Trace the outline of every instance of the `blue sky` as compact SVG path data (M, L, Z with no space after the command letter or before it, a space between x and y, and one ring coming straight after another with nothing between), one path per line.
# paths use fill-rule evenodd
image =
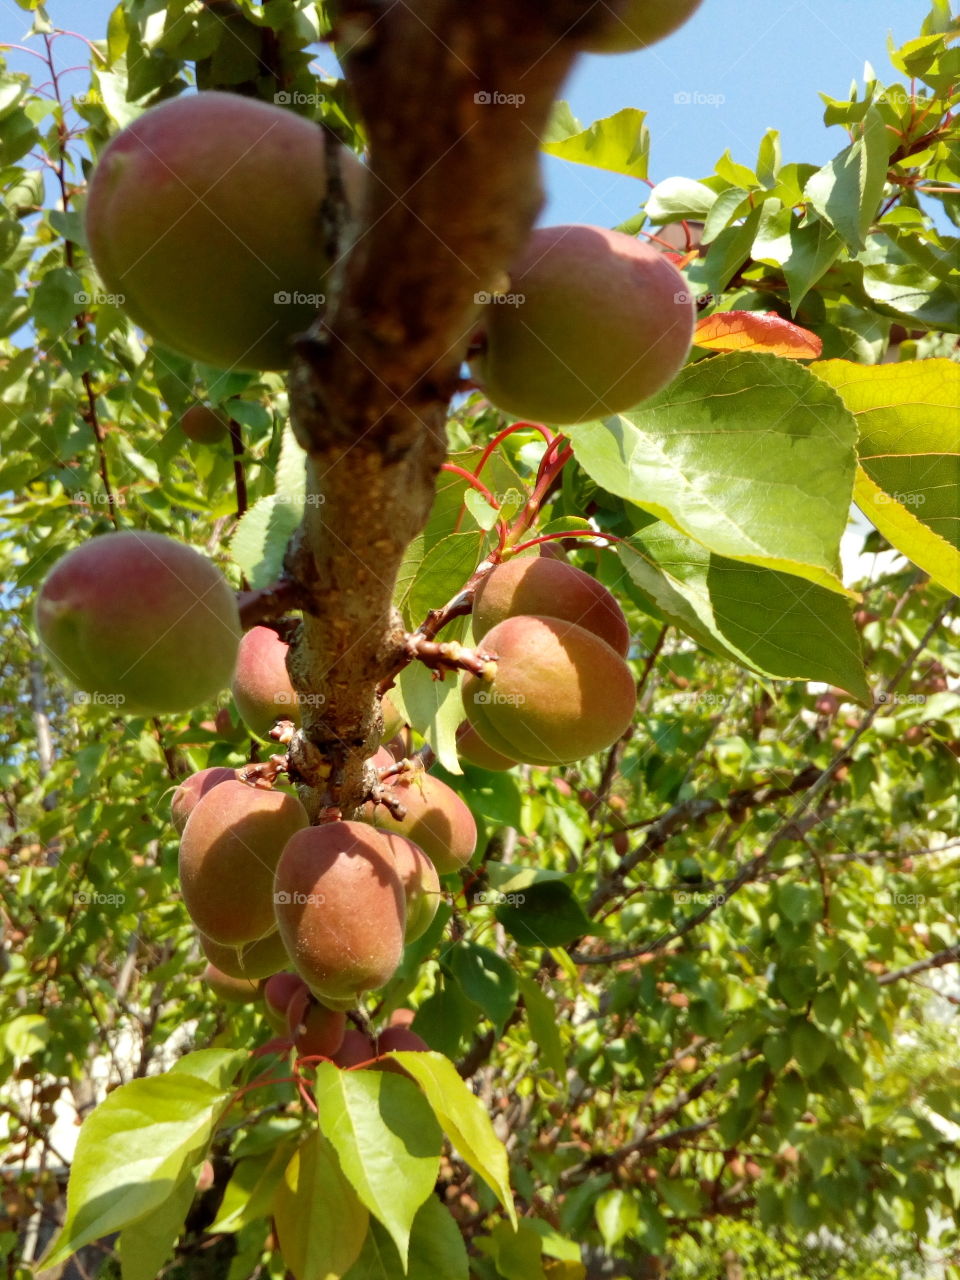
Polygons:
M842 131L823 127L819 89L836 97L845 95L853 78L862 79L865 60L871 62L881 79L894 79L886 54L888 34L899 44L916 35L929 8L928 0L706 0L693 20L673 36L646 52L612 57L583 56L562 94L584 124L630 105L647 111L652 140L650 177L655 181L673 175L704 177L727 147L736 159L753 164L760 139L768 127L782 130L784 160L822 164L846 144ZM634 180L605 174L597 170L548 158L544 169L549 200L543 219L552 222L581 221L614 226L634 214L647 191ZM114 0L48 0L47 12L53 24L96 38L102 36ZM0 43L20 43L31 19L10 0L0 0ZM82 45L62 40L59 47L64 66L83 62ZM18 69L40 66L35 60L14 54L9 59ZM320 49L320 62L333 67L331 55ZM677 95L690 95L691 102L675 101ZM67 84L81 88L80 76Z

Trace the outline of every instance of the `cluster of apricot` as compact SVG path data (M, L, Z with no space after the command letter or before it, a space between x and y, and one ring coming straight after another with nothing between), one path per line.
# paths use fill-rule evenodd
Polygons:
M294 341L324 308L333 256L322 222L330 191L341 192L349 217L361 214L366 171L352 152L333 144L317 125L284 108L220 91L178 97L151 108L109 141L93 174L86 207L87 240L101 277L132 318L158 341L192 360L228 369L273 370L291 366ZM471 352L476 383L500 409L522 418L556 424L580 422L625 411L659 391L681 368L691 348L695 311L682 277L667 256L621 232L578 225L536 229L503 281L477 295L477 328ZM184 413L181 426L188 439L206 444L222 439L227 424L210 406L195 404Z

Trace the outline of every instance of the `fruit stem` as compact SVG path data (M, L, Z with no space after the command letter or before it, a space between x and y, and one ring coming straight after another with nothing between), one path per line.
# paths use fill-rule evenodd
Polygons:
M513 553L518 553L539 544L554 540L572 538L595 538L599 537L607 539L611 542L626 542L627 540L607 533L591 530L575 530L564 532L556 532L538 536L511 548Z
M557 436L547 450L541 462L537 480L533 491L511 527L499 550L516 550L516 541L534 524L543 503L553 484L563 468L573 455L572 446L563 447L565 443L563 436Z
M467 481L470 486L480 493L488 502L492 508L498 509L499 505L494 496L479 479L476 475L453 463L444 462L441 469L449 473L458 475Z
M518 421L500 431L486 446L474 471L474 475L478 477L497 445L512 434L521 430L535 430L542 435L548 447L548 452L556 438L546 427L541 424L525 421Z

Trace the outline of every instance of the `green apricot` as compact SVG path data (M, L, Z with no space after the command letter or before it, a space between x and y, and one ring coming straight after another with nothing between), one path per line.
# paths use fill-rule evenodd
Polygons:
M194 443L208 445L218 443L228 435L228 426L224 417L208 405L198 403L187 409L180 419L180 426L184 435Z
M457 751L459 758L469 764L488 771L506 771L516 766L518 762L494 750L483 740L469 721L465 721L457 731Z
M630 725L636 705L635 679L622 657L603 640L576 624L543 616L519 616L506 619L483 637L478 646L496 659L496 672L490 681L470 674L464 680L463 697L468 719L482 739L495 750L533 764L551 765L576 761L612 745Z
M180 884L184 903L197 929L217 943L238 946L265 938L276 928L273 912L273 876L282 852L291 835L308 825L308 816L297 798L283 792L261 789L238 781L221 783L200 800L188 818L181 841L179 857Z
M590 575L571 565L555 559L536 556L513 557L501 564L482 580L476 592L473 607L474 630L477 635L484 635L508 617L519 615L549 616L572 622L605 640L619 655L626 656L630 641L630 632L622 610L610 591Z
M390 847L380 834L364 823L336 821L300 830L289 839L277 866L273 894L273 905L280 934L298 973L322 1003L334 1008L354 1007L363 993L381 986L390 979L402 958L406 920L404 889Z
M322 128L284 108L234 94L210 91L177 97L150 108L110 140L94 171L87 199L86 228L92 256L107 289L118 295L127 313L155 339L185 357L227 369L285 369L292 363L291 338L307 329L322 306L331 261L323 224L323 205L328 192L329 144ZM364 169L350 152L337 148L340 176L352 204L358 200Z
M388 782L390 793L407 809L403 819L396 819L385 806L368 804L364 806L364 817L382 830L405 836L416 843L433 863L438 873L444 875L457 871L468 863L476 848L477 828L472 813L462 798L440 779L421 771L406 777L402 775Z
M692 344L695 315L693 299L679 270L662 254L624 233L591 226L569 225L534 230L523 253L510 271L509 291L500 302L495 294L483 310L484 347L473 361L473 374L493 404L510 415L539 422L559 424L579 423L627 411L667 385L683 366Z
M703 0L629 0L618 15L609 15L599 29L584 46L586 52L601 53L620 53L642 49L670 35L688 20L700 6Z
M404 888L406 904L406 925L405 942L415 941L424 934L432 922L439 906L441 891L440 881L435 866L415 842L404 836L391 832L384 832L385 838L394 856L396 869Z
M191 548L159 534L133 531L100 535L59 559L43 584L35 607L38 635L60 671L72 683L98 700L114 704L122 714L153 714L189 710L209 700L231 681L241 633L236 597L216 567Z
M209 790L223 782L237 780L237 771L224 767L211 767L190 775L176 789L171 800L171 822L178 834L182 834L190 813L199 801Z
M213 963L208 963L201 976L201 980L222 1000L230 1002L250 1002L256 999L260 992L259 984L246 978L236 978L221 972Z
M237 946L218 943L204 934L198 934L201 946L208 960L228 976L253 980L267 978L276 975L290 963L289 958L276 929L262 938Z
M277 720L287 719L300 726L299 704L286 667L286 656L289 647L270 627L256 626L245 633L240 641L232 687L232 692L240 714L248 729L256 736L266 739Z

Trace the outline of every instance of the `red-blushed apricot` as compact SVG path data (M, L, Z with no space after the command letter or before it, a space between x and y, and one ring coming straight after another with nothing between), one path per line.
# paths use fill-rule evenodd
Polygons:
M631 236L597 227L572 225L536 229L510 272L509 291L517 305L493 299L484 309L484 347L472 363L474 376L492 402L504 412L533 421L560 424L584 422L627 411L666 386L681 369L691 348L695 316L694 301L678 269L662 254Z
M236 597L217 568L192 548L155 533L130 531L103 535L86 542L59 560L43 583L36 605L36 627L57 668L75 686L124 714L153 714L192 709L216 695L231 679L241 632Z
M215 965L208 963L200 978L221 1000L235 1002L251 1002L258 997L260 988L258 983L245 978L236 978L221 972Z
M518 762L494 750L481 738L470 722L466 720L457 731L457 752L460 759L470 764L488 771L506 771L516 766Z
M273 876L285 845L293 834L308 824L308 816L297 798L283 792L260 789L237 781L220 783L200 800L188 818L181 841L179 860L180 882L184 903L198 930L218 943L240 945L261 939L275 930L273 907Z
M419 846L407 837L391 832L384 832L384 836L394 856L396 869L404 888L406 903L406 928L405 941L409 943L421 937L432 923L440 902L441 888L438 874L434 865Z
M491 681L468 674L463 685L464 707L476 731L493 749L534 764L550 765L575 761L611 746L632 722L636 703L635 680L624 659L602 640L577 625L554 618L523 616L508 618L483 637L478 646L496 658L496 672Z
M353 1028L348 1028L345 1033L342 1044L337 1053L333 1055L332 1060L341 1069L356 1067L368 1063L376 1057L376 1049L372 1040L362 1032Z
M400 1007L392 1012L388 1020L388 1027L405 1027L409 1028L412 1024L416 1016L416 1011L412 1009L404 1007Z
M270 730L278 719L288 719L300 725L300 712L298 702L286 666L286 656L289 647L271 628L258 626L246 632L240 641L232 687L232 692L242 719L251 733L262 738L268 738Z
M609 13L597 31L589 37L584 47L586 52L601 53L619 53L641 50L670 35L688 20L700 6L702 0L629 0L617 13Z
M282 972L270 976L262 985L262 992L265 1016L273 1029L280 1034L287 1033L287 1011L294 996L299 992L307 992L308 988L299 975L289 972Z
M346 1016L344 1012L330 1010L316 1001L306 987L292 996L287 1008L287 1029L294 1041L298 1054L302 1057L321 1056L329 1059L341 1048L346 1030Z
M483 636L506 618L519 615L549 616L572 622L603 639L621 656L627 656L630 640L630 632L622 610L610 591L589 574L565 562L536 556L512 558L498 566L482 580L476 591L473 608L474 631L477 636Z
M323 305L329 261L328 238L321 234L330 143L320 126L281 107L231 93L207 92L176 97L148 109L111 140L95 168L87 198L86 229L93 260L109 292L119 295L126 312L154 338L183 356L227 369L283 369L291 365L291 338L307 328ZM364 169L350 152L338 147L339 172L351 203L357 203Z
M184 435L194 443L205 445L217 444L228 436L228 425L225 416L206 404L199 403L191 406L185 411L180 420L180 427Z
M216 786L226 781L237 780L236 770L223 767L211 767L188 776L176 789L171 800L171 822L178 834L182 833L190 813L203 795Z
M370 763L377 769L387 768L396 763L395 758L386 746L380 746L370 759Z
M406 919L405 895L391 848L381 834L364 823L338 821L310 827L295 833L286 844L276 870L273 893L273 905L279 930L296 970L323 1003L341 1007L355 1005L363 993L383 985L392 976L402 957Z
M229 976L254 980L267 978L277 974L289 964L289 958L275 928L271 933L261 938L238 947L219 943L202 933L198 934L201 947L208 960Z
M393 1051L403 1051L424 1052L429 1051L430 1047L421 1037L407 1027L397 1026L389 1026L379 1034L377 1042L377 1049L379 1053L385 1053Z
M364 805L363 816L380 829L406 836L417 844L430 859L441 875L455 872L468 863L476 848L477 832L475 820L465 802L442 780L418 770L415 774L388 780L387 784L391 793L407 810L403 819L396 819L384 805Z

